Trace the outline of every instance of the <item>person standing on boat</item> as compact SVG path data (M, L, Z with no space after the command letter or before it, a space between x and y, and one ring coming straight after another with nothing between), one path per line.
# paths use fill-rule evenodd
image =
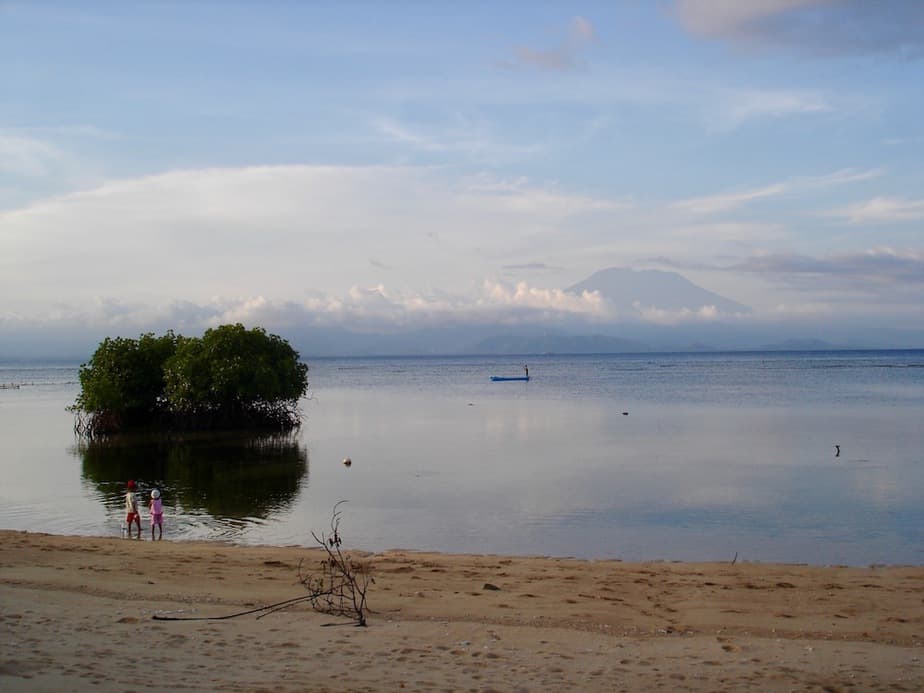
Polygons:
M528 365L524 364L524 369L526 378L530 377L529 376L529 374Z

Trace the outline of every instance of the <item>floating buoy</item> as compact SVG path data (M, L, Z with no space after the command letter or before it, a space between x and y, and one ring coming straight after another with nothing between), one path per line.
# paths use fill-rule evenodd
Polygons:
M351 458L347 457L343 459L343 464L348 467L351 466L352 463Z

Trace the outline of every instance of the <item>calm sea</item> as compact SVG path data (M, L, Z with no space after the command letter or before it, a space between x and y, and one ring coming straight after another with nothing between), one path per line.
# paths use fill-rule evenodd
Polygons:
M638 559L776 561L833 564L924 563L924 351L608 355L529 357L530 382L490 382L489 375L521 375L524 358L494 357L323 359L310 361L310 396L301 403L305 424L295 435L278 437L240 435L126 439L93 445L74 437L72 415L65 410L78 393L76 367L0 365L0 515L0 527L58 533L120 536L124 482L134 477L145 492L160 487L165 501L165 538L206 539L253 544L310 545L312 531L327 530L333 505L343 499L341 532L349 547L370 550L402 547L438 551Z

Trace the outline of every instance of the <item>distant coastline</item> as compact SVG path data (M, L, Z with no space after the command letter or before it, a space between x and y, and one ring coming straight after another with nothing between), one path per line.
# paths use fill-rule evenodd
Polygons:
M421 359L514 357L540 357L547 356L570 357L599 356L679 356L702 355L727 356L765 354L838 354L853 355L867 353L895 354L921 352L924 356L924 347L850 347L818 342L807 343L797 340L751 348L721 348L702 345L694 345L686 349L657 349L651 348L616 350L527 350L523 349L426 353L351 353L343 354L302 352L302 360L308 363L315 359L363 359L368 358ZM0 369L53 369L70 370L78 368L89 356L83 357L46 358L18 356L0 357Z

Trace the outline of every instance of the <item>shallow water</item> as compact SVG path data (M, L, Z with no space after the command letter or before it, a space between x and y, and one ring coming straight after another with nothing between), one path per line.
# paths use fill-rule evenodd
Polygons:
M709 560L749 560L845 564L924 563L924 513L918 503L924 475L924 351L793 354L648 355L581 357L529 357L531 382L490 383L487 376L520 374L523 362L509 358L324 359L310 362L311 396L301 403L306 422L298 433L289 437L203 436L170 440L135 438L104 446L87 445L74 437L68 406L77 394L76 369L0 367L0 383L20 382L21 388L0 390L0 527L78 534L119 535L124 480L135 477L145 491L156 485L164 492L166 537L309 545L311 531L326 530L333 504L344 498L342 532L350 546L372 550L400 547L460 552L566 555L590 558Z

